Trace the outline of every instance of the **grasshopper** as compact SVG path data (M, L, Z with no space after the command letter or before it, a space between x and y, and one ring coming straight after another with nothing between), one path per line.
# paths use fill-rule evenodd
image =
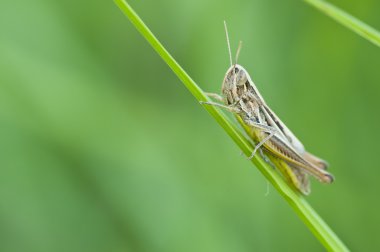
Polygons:
M262 148L269 159L291 185L307 196L310 192L309 174L323 183L332 183L334 179L333 175L326 171L328 166L327 162L306 151L302 143L289 129L270 108L266 103L248 73L242 66L237 64L237 61L241 47L241 41L239 44L235 59L235 64L232 63L232 58L226 23L224 23L230 60L230 66L225 75L222 85L222 96L212 93L208 93L209 97L213 98L224 104L210 101L201 103L226 109L234 114L238 121L252 140L257 143L252 153L248 158L252 159L257 151Z

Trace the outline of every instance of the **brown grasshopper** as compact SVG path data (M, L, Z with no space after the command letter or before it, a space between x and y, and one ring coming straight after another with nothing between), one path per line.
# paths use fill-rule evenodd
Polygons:
M202 102L200 103L221 107L235 114L237 119L252 140L257 143L249 159L252 159L257 151L262 147L264 151L275 166L280 172L293 186L306 195L310 193L309 175L313 176L323 183L333 183L334 177L326 171L328 166L327 162L307 152L301 142L297 138L270 108L266 103L251 79L247 71L240 65L232 63L232 59L226 23L225 28L231 65L224 78L222 86L222 96L210 92L209 96L223 103L209 102ZM241 46L240 42L236 55L235 62L237 61Z

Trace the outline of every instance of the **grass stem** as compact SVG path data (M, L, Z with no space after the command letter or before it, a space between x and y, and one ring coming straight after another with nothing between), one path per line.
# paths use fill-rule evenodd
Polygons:
M256 155L252 162L270 182L289 204L295 212L302 220L325 247L331 251L349 251L342 242L317 213L312 208L301 194L293 190L272 167ZM125 0L114 0L121 10L128 18L135 27L172 70L192 94L196 98L197 102L202 101L208 101L208 98L201 89L175 60L163 46L130 6ZM214 107L205 105L204 107L227 133L246 155L250 155L253 151L253 147L249 140L245 138L241 131L235 125L231 123L225 115Z

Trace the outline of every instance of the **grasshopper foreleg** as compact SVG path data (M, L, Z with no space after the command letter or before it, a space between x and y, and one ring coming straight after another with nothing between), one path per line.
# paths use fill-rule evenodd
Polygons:
M200 101L200 104L205 104L218 107L225 109L233 113L238 113L240 112L240 108L239 110L236 106L230 106L222 104L216 102L208 101Z
M224 98L220 95L215 93L211 93L205 92L205 94L209 97L214 99L220 102L224 102Z

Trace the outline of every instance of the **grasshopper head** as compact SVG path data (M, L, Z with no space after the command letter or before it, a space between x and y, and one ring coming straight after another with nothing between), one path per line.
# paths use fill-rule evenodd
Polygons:
M250 83L248 74L246 70L241 66L237 64L234 64L228 69L223 81L222 88L222 93L226 100L227 104L233 104L238 101L241 100L242 96L248 91L250 87Z

